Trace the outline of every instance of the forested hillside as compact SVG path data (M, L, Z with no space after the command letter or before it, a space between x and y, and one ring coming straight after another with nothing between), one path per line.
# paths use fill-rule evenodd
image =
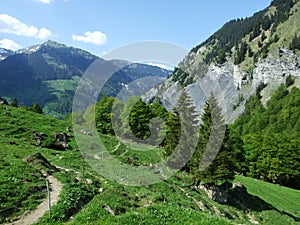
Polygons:
M271 97L266 106L262 105L260 98L260 92L257 92L257 95L252 97L247 101L245 111L237 121L231 127L232 137L240 137L243 141L243 149L245 156L246 171L243 172L253 177L263 179L275 183L299 189L300 179L300 150L299 146L300 130L300 90L295 87L289 87L290 82L288 78L285 86L283 83Z

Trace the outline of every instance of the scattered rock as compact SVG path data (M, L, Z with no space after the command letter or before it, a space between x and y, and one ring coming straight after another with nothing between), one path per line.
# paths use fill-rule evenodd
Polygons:
M234 189L239 188L243 189L243 188L247 189L246 188L241 182L235 182L237 183L233 183L232 188Z
M103 208L112 215L115 216L115 212L107 205L104 205Z
M69 136L65 133L56 133L55 132L54 137L57 141L58 142L68 142L69 140Z
M151 163L150 162L149 167L150 169L154 169L156 167Z
M37 143L41 143L41 141L46 139L47 135L46 134L42 132L38 133L34 131L33 134L33 139L37 141L39 142Z
M87 177L86 182L88 185L92 185L93 183L94 182L90 179L88 178Z
M211 184L200 185L199 188L203 190L207 193L208 197L214 201L222 204L226 203L228 200L228 191L231 189L232 185L231 183L227 182L226 182L221 185L209 185Z

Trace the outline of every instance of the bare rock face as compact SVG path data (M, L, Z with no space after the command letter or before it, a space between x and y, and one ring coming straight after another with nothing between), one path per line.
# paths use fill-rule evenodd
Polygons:
M267 84L266 88L262 91L262 103L265 104L269 99L273 92L280 84L285 82L286 76L291 75L300 78L300 56L286 49L279 49L276 54L260 60L255 64L252 74L243 70L239 65L234 65L233 59L229 58L224 64L220 65L212 63L204 71L195 62L196 59L190 61L193 72L188 75L193 77L194 83L187 85L186 90L193 100L200 115L207 99L212 92L218 100L220 106L223 110L224 120L228 123L233 123L244 110L246 100L252 95L256 93L256 89L261 82ZM142 98L146 101L155 96L159 97L167 109L170 110L174 107L182 89L178 82L174 82L169 79L168 80L144 94ZM199 71L197 73L197 67Z
M210 199L221 204L227 203L228 199L228 191L232 188L232 184L228 182L226 182L221 185L209 185L211 184L200 185L199 188L205 191Z

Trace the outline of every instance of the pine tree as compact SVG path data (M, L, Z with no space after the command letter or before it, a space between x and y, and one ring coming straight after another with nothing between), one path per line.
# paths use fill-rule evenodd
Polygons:
M288 87L289 87L294 84L295 81L294 80L292 76L291 75L290 73L286 78L285 84L287 88Z
M261 36L261 40L262 44L267 37L265 33L266 32L262 32Z
M300 50L300 37L297 36L297 34L295 34L289 46L289 49L292 50L296 50L296 49Z
M169 113L169 117L167 123L167 130L166 137L164 143L165 152L166 156L170 156L171 155L178 144L179 143L181 126L180 121L180 119L178 111L177 111L175 107L172 112Z
M170 167L177 169L182 169L188 170L188 167L185 165L191 157L196 147L198 139L198 124L199 122L196 109L191 98L187 93L185 89L183 89L174 109L174 118L169 122L173 122L169 126L176 129L174 131L169 128L169 132L166 138L166 146L165 146L167 154L172 153L167 162ZM179 119L180 120L180 129L179 127ZM179 129L181 130L179 134Z
M202 118L202 124L200 128L199 140L197 148L189 164L192 172L195 176L197 180L201 180L202 183L215 184L222 183L226 181L232 181L234 177L234 172L235 166L233 162L234 157L234 153L230 141L228 128L225 126L223 117L221 113L221 109L218 105L217 99L212 95L211 95L206 104Z
M19 104L16 98L14 98L11 104L11 106L16 107L20 106L19 105Z
M43 114L43 110L42 109L38 103L33 104L30 108L30 111L40 114Z

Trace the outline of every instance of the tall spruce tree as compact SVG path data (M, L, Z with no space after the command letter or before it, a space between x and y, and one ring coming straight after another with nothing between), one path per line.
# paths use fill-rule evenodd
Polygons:
M175 107L172 112L169 113L169 118L167 122L167 130L166 137L164 143L165 152L166 156L170 156L173 152L177 145L178 145L180 137L180 131L181 127L180 123L180 119L178 111L177 111Z
M197 144L198 138L198 125L199 121L196 109L192 100L185 89L183 89L174 109L172 114L170 116L168 133L166 137L166 144L165 148L167 154L173 153L169 157L167 163L171 168L188 170L188 167L185 165L191 157L194 151Z
M197 180L201 180L202 183L214 184L218 184L227 181L232 181L234 177L234 165L233 161L234 155L233 149L231 145L229 135L229 131L224 123L223 117L221 113L221 109L218 105L217 99L212 95L211 95L207 102L202 115L202 123L200 127L199 140L197 148L195 152L188 165L192 174L194 174Z

